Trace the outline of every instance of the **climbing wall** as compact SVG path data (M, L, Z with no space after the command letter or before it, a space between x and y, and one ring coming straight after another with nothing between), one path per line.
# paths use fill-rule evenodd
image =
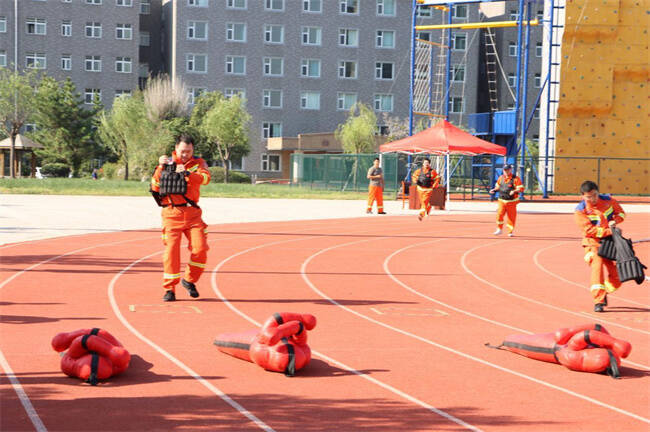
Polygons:
M617 194L650 194L650 106L648 86L650 74L650 53L648 49L650 14L650 0L567 0L565 29L562 42L561 84L557 119L556 156L576 158L556 160L555 193L577 193L580 183L585 180L598 181L601 192ZM634 161L615 158L639 158Z

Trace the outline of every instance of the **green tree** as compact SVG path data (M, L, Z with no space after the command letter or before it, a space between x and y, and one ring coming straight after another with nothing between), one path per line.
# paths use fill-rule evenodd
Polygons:
M188 126L188 131L195 141L195 153L202 154L207 163L212 166L218 157L212 154L212 147L209 139L204 133L202 125L206 115L211 109L226 99L221 92L214 91L212 92L203 92L195 101L191 114Z
M11 178L16 178L15 165L15 141L20 129L26 122L32 118L35 110L38 75L36 70L27 71L25 74L18 73L7 68L0 68L0 127L4 133L11 138L10 155L10 174Z
M46 162L59 162L66 163L72 170L73 176L78 177L82 163L93 156L95 149L94 135L95 117L101 108L97 99L91 109L84 108L84 101L78 93L72 81L68 78L62 83L50 77L44 77L41 81L37 94L35 118L38 128L34 135L45 147L36 153Z
M200 129L202 134L206 137L209 150L212 155L217 155L223 164L225 171L224 183L228 183L229 169L229 163L232 159L236 159L245 156L250 152L248 127L251 118L245 108L243 100L237 95L229 99L222 98L211 107L204 116Z
M345 153L368 153L376 150L375 134L376 130L377 120L376 116L372 109L366 105L361 103L356 103L351 108L346 122L338 126L334 136L342 143L343 149Z

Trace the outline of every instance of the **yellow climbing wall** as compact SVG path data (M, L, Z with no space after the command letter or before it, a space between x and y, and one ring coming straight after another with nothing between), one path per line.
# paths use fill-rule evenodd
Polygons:
M562 41L562 53L560 95L557 117L556 157L597 157L601 159L557 159L555 167L555 193L578 193L579 185L585 180L598 181L601 192L617 194L650 194L650 160L619 160L611 158L650 158L650 102L649 98L650 54L648 48L650 20L650 0L567 0L565 29Z

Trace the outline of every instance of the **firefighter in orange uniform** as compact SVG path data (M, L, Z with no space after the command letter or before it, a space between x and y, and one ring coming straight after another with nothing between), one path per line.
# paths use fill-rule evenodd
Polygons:
M615 262L598 256L598 250L601 239L612 234L612 228L624 220L625 214L619 203L608 195L599 194L598 185L591 181L585 181L580 188L583 200L576 208L574 215L575 221L583 232L582 245L585 251L584 259L591 266L590 289L593 299L595 312L602 312L607 304L607 294L616 291L621 285ZM608 272L605 278L605 268Z
M187 191L184 195L172 194L161 197L162 213L162 236L165 247L163 262L164 269L163 286L165 290L163 301L176 301L175 288L179 280L192 298L200 297L195 285L205 269L208 248L207 237L207 226L202 219L202 211L197 205L200 195L200 187L209 183L211 178L207 163L201 158L193 156L194 150L193 139L188 135L183 134L179 138L171 157L164 155L159 157L159 165L153 174L151 188L154 193L159 192L162 172L165 164L176 163L176 173L183 173L187 186ZM189 262L182 280L180 270L180 251L181 241L183 234L189 241L188 247L191 253Z
M498 178L494 188L490 190L490 194L499 191L497 215L497 228L493 234L501 235L505 217L507 214L508 222L507 226L509 238L513 236L517 214L517 205L519 202L519 193L524 191L524 187L520 179L513 172L513 167L510 163L503 166L503 174Z
M368 169L367 177L370 181L369 184L369 192L368 196L367 209L366 213L371 214L374 201L376 200L377 206L378 214L385 214L383 206L383 193L384 185L383 170L379 166L380 162L380 158L375 158L373 162L373 166Z
M423 160L422 167L414 172L412 176L412 182L417 184L417 190L421 205L421 209L418 215L418 219L421 221L424 217L429 215L431 208L430 199L433 189L438 187L440 180L440 176L430 165L430 159L427 158Z

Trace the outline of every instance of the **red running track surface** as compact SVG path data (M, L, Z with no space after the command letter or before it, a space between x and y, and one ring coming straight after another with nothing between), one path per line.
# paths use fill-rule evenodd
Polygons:
M342 220L239 224L210 226L208 267L198 287L202 297L193 301L179 286L177 303L162 303L160 233L155 231L136 231L57 238L1 247L0 291L1 430L195 430L358 431L375 430L434 431L478 430L495 431L648 431L650 420L649 284L626 283L611 299L606 313L594 315L588 288L588 266L583 262L579 236L571 215L519 215L516 238L492 237L494 214L458 215L436 215L420 223L413 217L379 217ZM538 362L508 352L485 348L486 341L496 345L511 333L540 333L587 322L601 322L614 336L632 342L633 352L623 364L620 381L604 375L572 372L559 365ZM251 330L278 311L314 313L319 325L309 334L314 360L292 379L220 353L212 343L218 333ZM130 369L95 388L63 375L49 341L58 332L91 327L107 328L133 355ZM631 214L622 226L625 236L648 237L649 214ZM641 242L636 249L643 262L650 263L650 245Z

